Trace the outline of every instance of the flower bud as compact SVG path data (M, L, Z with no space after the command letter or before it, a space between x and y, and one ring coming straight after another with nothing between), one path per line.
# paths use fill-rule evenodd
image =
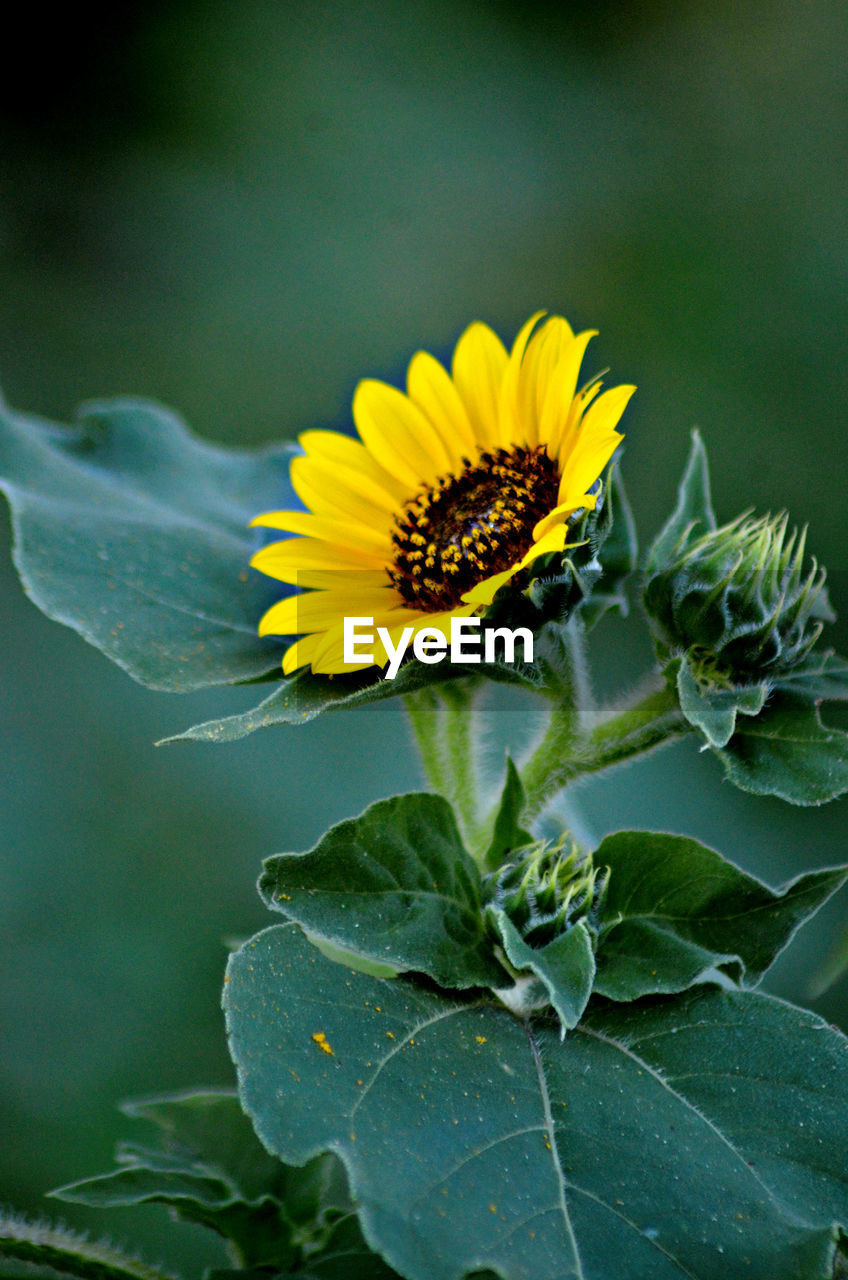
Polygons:
M593 864L591 854L583 855L566 834L554 845L542 841L517 851L514 859L486 877L484 888L490 903L504 912L528 944L536 948L542 947L563 933L580 919L586 918L593 925L602 899L606 881L605 868L600 874Z
M806 530L788 532L787 514L751 518L747 512L728 524L691 541L691 529L684 534L665 563L653 572L645 585L644 602L661 657L695 648L717 676L735 683L761 680L782 673L799 662L816 642L824 621L834 620L824 588L825 572L813 559L808 571L803 567Z

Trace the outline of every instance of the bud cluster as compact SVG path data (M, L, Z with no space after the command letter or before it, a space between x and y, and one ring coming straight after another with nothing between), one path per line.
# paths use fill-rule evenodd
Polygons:
M807 571L804 566L806 530L789 532L787 514L754 518L747 513L691 542L691 528L685 532L666 563L657 567L646 583L644 601L659 646L668 653L697 649L714 667L717 678L724 672L732 683L755 681L784 672L799 662L816 642L824 620L833 620L824 589L825 572L814 560Z
M539 948L554 940L579 920L584 918L593 925L601 904L606 883L606 868L599 872L593 864L591 854L582 854L569 836L565 835L555 844L540 842L517 851L514 858L487 877L484 887L491 905L502 910L529 945Z

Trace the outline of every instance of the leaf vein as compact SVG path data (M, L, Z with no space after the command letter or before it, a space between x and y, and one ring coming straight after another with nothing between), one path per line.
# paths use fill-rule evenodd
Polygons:
M771 1202L782 1211L782 1207L774 1193L752 1168L727 1135L687 1097L673 1088L666 1077L654 1066L628 1046L588 1027L582 1026L576 1030L593 1038L600 1040L623 1053L643 1069L674 1097L696 1116L731 1152L738 1161L740 1166L765 1192Z
M566 1182L558 1156L555 1126L551 1109L550 1098L540 1050L529 1024L526 1024L526 1033L535 1064L544 1109L545 1123L548 1131L552 1162L559 1192L559 1206L571 1247L574 1263L577 1269L576 1274L577 1280L586 1280L579 1248L568 1208L566 1194Z

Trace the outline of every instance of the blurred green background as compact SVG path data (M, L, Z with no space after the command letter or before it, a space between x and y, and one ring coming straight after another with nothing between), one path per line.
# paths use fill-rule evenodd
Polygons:
M693 424L701 426L711 453L718 516L788 506L831 571L833 603L848 618L846 393L848 101L848 8L838 3L521 3L430 0L370 4L136 0L45 13L31 6L0 82L0 383L13 406L67 420L80 399L126 392L153 396L175 406L202 435L244 446L319 425L344 425L359 376L399 377L418 346L445 355L471 318L487 319L509 340L530 312L544 306L601 331L592 360L640 388L628 415L625 472L643 538L653 533L670 506ZM46 1188L107 1168L121 1123L114 1106L122 1097L232 1079L217 1003L226 940L268 923L252 887L263 855L308 846L327 823L420 780L399 710L385 707L255 736L241 745L153 748L155 738L249 704L245 690L179 698L148 693L25 602L4 549L0 578L4 658L0 687L3 979L0 989L0 1199L37 1213ZM699 836L771 881L845 857L846 802L806 811L743 796L721 782L718 766L689 741L581 791L585 822L596 835L620 825L665 827ZM769 982L774 990L801 1001L848 912L844 896L801 936ZM606 624L595 648L598 685L613 692L650 658L639 619ZM64 1217L139 1243L153 1260L164 1252L168 1226L154 1209L124 1218L69 1210ZM494 760L525 718L499 701L491 746ZM815 1003L827 1017L848 1027L848 982ZM220 1256L185 1228L182 1259L187 1269ZM848 651L844 622L830 640Z

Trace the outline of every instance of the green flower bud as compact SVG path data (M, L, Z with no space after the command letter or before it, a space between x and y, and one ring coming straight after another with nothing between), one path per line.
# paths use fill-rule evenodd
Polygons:
M804 557L806 530L789 532L787 513L753 519L747 512L730 523L692 541L691 527L680 539L665 565L654 571L645 585L644 602L662 659L682 651L696 650L713 674L715 684L759 681L786 671L802 660L818 638L824 621L834 621L824 588L825 570L814 561L805 572Z
M503 910L529 946L542 947L563 933L580 919L586 918L593 925L602 900L606 882L606 868L599 872L593 865L591 854L583 855L568 835L564 835L555 845L543 842L516 851L515 858L485 878L484 892L490 904Z

